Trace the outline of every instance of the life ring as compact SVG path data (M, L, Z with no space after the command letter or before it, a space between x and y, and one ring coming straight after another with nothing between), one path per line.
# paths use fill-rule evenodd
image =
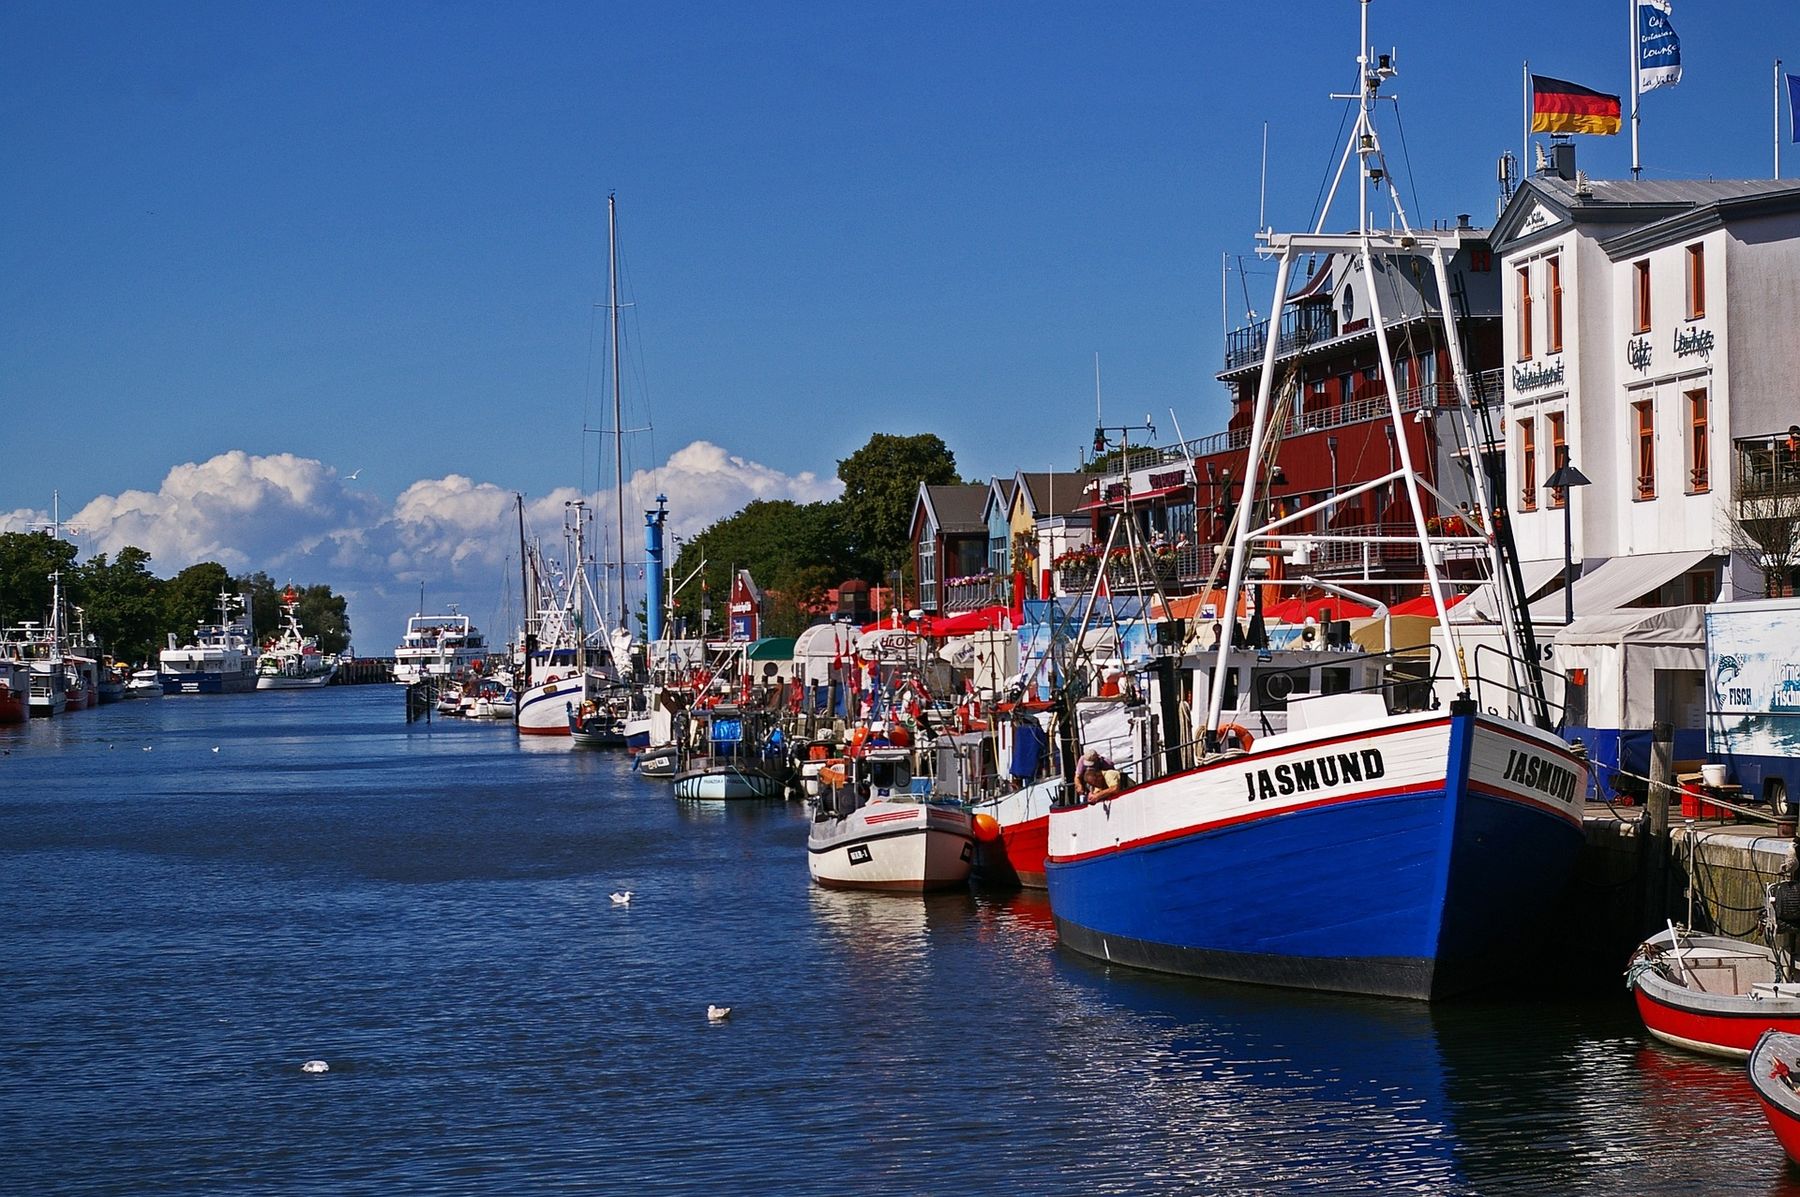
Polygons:
M545 686L553 686L561 680L559 675L553 673L547 676L544 682Z
M1228 739L1234 741L1237 750L1247 752L1252 747L1254 740L1252 735L1244 726L1234 723L1221 725L1218 730L1218 736L1222 748Z

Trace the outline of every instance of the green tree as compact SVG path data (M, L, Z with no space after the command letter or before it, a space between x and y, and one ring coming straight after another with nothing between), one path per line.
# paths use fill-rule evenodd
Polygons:
M222 591L236 593L236 588L228 571L219 562L204 562L187 567L163 585L162 624L164 630L172 632L183 642L192 636L196 627L207 624L217 624L220 618L219 597Z
M935 433L907 437L877 433L860 449L838 463L837 475L846 488L840 500L851 553L871 564L874 573L863 576L878 582L886 572L904 567L910 556L910 523L920 484L945 485L960 483L953 453Z
M673 567L675 581L685 580L703 561L707 564L700 579L693 582L678 596L677 609L697 632L699 614L704 604L713 610L712 626L715 633L725 624L727 602L735 570L747 569L770 601L765 606L765 631L783 636L803 628L829 588L847 577L860 576L860 563L845 542L840 506L835 503L798 504L787 500L758 500L711 526L683 545Z
M119 659L136 662L154 659L163 629L162 581L149 572L150 554L134 546L125 546L111 562L103 553L76 567L75 592L88 628L97 635L105 649Z
M280 626L280 598L282 590L266 572L257 571L235 578L232 583L233 592L249 595L251 616L252 640L259 645L264 645L278 635ZM309 633L313 630L303 623Z
M0 533L0 623L10 625L27 621L45 623L52 603L53 585L51 574L63 572L65 585L72 583L77 547L46 532L25 533Z

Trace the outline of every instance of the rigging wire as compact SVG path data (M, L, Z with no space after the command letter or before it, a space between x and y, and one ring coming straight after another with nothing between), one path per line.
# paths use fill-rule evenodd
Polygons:
M1416 218L1423 219L1423 210L1420 205L1413 168L1410 157L1410 152L1401 118L1398 97L1393 97L1392 102L1396 130L1400 143L1403 160L1406 165L1409 188L1412 194L1412 212ZM1444 302L1448 302L1448 297L1444 297Z
M1335 138L1331 144L1332 148L1328 156L1311 216L1307 222L1307 229L1313 228L1318 222L1329 182L1335 173L1335 164L1337 156L1337 147L1343 144L1345 126L1354 101L1347 101L1344 106L1339 129Z

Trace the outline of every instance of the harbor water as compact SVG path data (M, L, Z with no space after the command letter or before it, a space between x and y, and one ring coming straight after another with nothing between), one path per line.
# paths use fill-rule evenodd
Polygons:
M509 725L445 721L407 726L395 687L137 701L0 731L0 940L6 979L0 1046L11 1075L0 1096L7 1192L671 1193L676 1194L1340 1192L1499 1193L1800 1193L1737 1067L1651 1046L1623 990L1572 995L1525 957L1501 994L1435 1006L1208 984L1112 969L1059 949L1043 896L954 893L927 898L822 892L808 881L800 804L680 804L618 754L573 751L560 739L521 742Z

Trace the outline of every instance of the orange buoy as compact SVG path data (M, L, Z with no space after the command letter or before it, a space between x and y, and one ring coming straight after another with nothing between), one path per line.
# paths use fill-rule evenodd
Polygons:
M991 843L998 839L1001 833L1000 824L992 815L981 813L973 816L972 821L973 834L978 841L985 843Z
M1254 741L1250 732L1243 725L1233 723L1222 725L1217 732L1222 746L1229 740L1240 751L1249 751Z

